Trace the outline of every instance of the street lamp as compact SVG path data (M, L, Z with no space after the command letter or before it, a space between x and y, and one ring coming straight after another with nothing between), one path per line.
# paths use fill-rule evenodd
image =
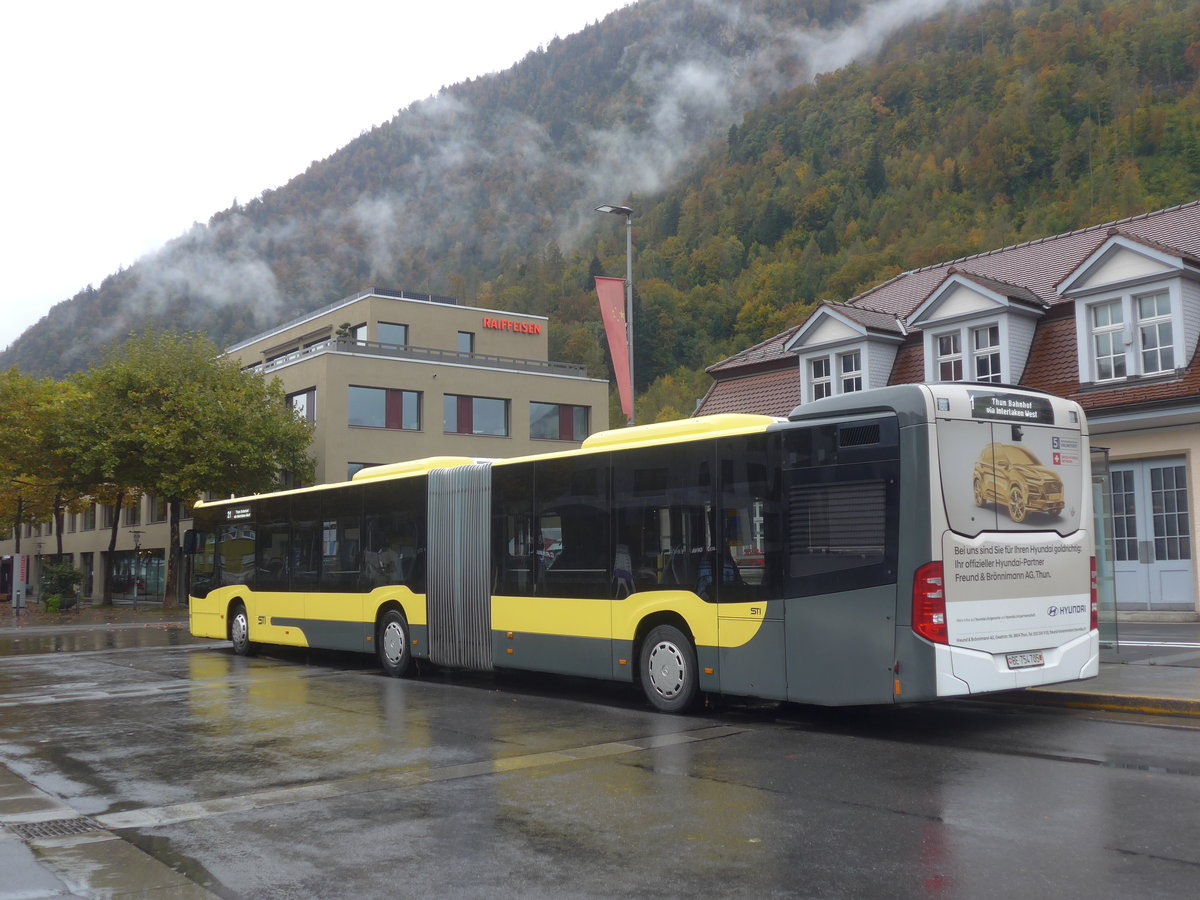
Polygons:
M627 237L626 248L627 261L625 282L626 302L626 329L627 335L630 401L630 410L627 424L631 426L635 424L634 401L635 392L634 381L633 318L632 245L632 208L626 206L603 205L595 207L595 211L625 216Z
M138 585L140 562L140 541L144 532L137 530L131 530L130 534L133 538L134 544L133 575L133 602L136 609L138 598Z

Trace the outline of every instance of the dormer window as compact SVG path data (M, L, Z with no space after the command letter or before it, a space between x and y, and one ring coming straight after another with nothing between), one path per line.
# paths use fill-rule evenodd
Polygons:
M832 384L830 360L828 356L810 359L811 375L811 400L821 399L832 395Z
M841 394L863 390L861 352L856 350L840 355L839 360L841 376Z
M1194 308L1197 278L1195 262L1159 246L1115 230L1056 288L1062 297L1074 300L1080 383L1095 384L1171 376L1188 363L1187 349L1196 345L1200 322Z
M963 381L963 365L961 336L959 331L936 335L938 377L938 381Z
M1090 352L1091 380L1098 382L1121 380L1132 376L1157 375L1172 372L1176 369L1175 324L1170 290L1157 290L1144 294L1130 294L1085 305L1090 341Z
M1169 371L1175 368L1172 335L1171 308L1169 296L1166 292L1160 292L1152 295L1137 297L1139 341L1142 359L1142 372L1146 374Z
M908 321L910 327L924 331L925 380L945 382L972 381L995 383L1019 383L1028 355L1037 321L1047 308L1039 297L1025 288L974 273L950 269L946 277L913 312Z
M972 346L975 380L981 382L991 382L998 383L1002 382L1001 369L1000 332L998 324L972 329Z
M1124 349L1124 318L1122 304L1119 300L1098 304L1091 307L1092 337L1096 376L1096 380L1109 380L1126 377L1126 361Z
M904 334L903 328L893 314L823 301L808 319L787 342L784 349L799 356L802 403L838 395L856 392L885 384Z

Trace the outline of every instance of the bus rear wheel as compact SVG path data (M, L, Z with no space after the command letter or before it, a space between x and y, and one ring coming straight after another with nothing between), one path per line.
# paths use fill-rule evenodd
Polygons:
M689 638L675 626L661 625L653 628L642 643L640 655L640 679L644 693L652 705L661 711L673 713L685 712L695 704L699 695L698 673L695 650Z
M404 615L399 610L393 609L386 612L380 622L377 638L377 653L381 666L386 674L393 677L401 677L407 674L411 666L411 659L409 627Z
M239 603L232 608L229 620L229 634L234 654L241 656L248 656L253 654L255 648L248 636L248 615L243 604Z

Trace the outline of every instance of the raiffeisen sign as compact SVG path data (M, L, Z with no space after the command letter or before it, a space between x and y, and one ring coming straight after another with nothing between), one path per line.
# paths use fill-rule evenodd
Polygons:
M484 316L482 322L484 328L524 334L537 335L542 333L542 327L540 323L526 322L515 320L493 318Z

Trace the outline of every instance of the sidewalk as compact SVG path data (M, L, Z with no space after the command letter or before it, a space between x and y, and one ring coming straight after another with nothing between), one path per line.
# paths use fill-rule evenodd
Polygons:
M186 607L166 609L159 603L145 601L135 604L129 601L118 601L113 607L89 603L62 613L46 612L40 602L15 612L9 604L0 604L0 635L21 632L34 633L84 627L91 629L119 628L170 623L187 624L188 612Z

